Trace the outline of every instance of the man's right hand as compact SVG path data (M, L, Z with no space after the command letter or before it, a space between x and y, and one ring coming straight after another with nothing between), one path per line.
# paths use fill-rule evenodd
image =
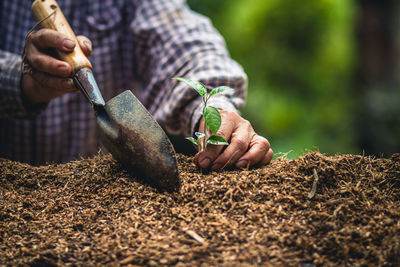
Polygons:
M71 78L71 66L66 62L60 60L54 57L54 50L66 52L72 52L75 46L75 41L69 38L65 35L56 31L48 29L42 29L38 31L31 33L26 40L25 47L25 53L27 62L32 69L32 73L23 73L21 85L23 92L27 99L32 103L36 104L49 102L52 99L63 95L67 93L74 93L78 91L75 87ZM87 37L81 36L77 36L79 44L84 54L89 57L93 48L91 42Z

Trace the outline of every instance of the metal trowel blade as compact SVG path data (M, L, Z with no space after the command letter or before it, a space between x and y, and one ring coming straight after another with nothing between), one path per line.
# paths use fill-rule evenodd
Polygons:
M171 192L176 190L180 187L179 175L176 157L174 149L170 141L164 131L140 102L131 91L127 90L107 102L104 106L103 111L97 111L97 122L100 132L100 136L103 144L115 158L131 173L144 179L150 184L162 190Z

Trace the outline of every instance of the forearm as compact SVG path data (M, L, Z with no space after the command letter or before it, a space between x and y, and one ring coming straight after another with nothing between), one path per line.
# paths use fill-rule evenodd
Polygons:
M21 88L21 79L22 75L21 68L21 60L19 55L5 51L0 50L0 118L24 118L33 116L39 113L47 105L31 105L24 97Z

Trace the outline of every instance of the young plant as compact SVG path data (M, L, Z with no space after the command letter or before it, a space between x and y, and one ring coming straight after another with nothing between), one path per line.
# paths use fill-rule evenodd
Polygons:
M196 90L203 100L204 106L202 111L202 115L205 121L204 126L203 132L195 132L197 139L190 137L185 137L194 144L198 146L199 150L203 150L206 146L206 144L219 145L230 145L223 137L216 134L220 127L221 123L221 116L217 108L207 105L210 98L218 94L222 94L234 90L231 88L226 86L222 86L215 88L208 93L205 86L201 82L188 79L184 78L173 78L179 81L184 82ZM199 139L203 138L203 144L202 146L199 140ZM208 129L212 133L208 137Z

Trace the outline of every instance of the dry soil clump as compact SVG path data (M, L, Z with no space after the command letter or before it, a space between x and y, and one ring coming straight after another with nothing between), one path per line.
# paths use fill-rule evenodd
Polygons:
M400 266L400 154L393 155L391 159L375 159L353 155L326 157L318 153L311 153L296 160L278 159L262 169L232 170L202 174L189 157L179 156L182 187L178 193L160 193L130 176L109 156L91 158L64 164L37 167L0 159L0 265L131 265L224 266L270 265L326 266L347 265Z

